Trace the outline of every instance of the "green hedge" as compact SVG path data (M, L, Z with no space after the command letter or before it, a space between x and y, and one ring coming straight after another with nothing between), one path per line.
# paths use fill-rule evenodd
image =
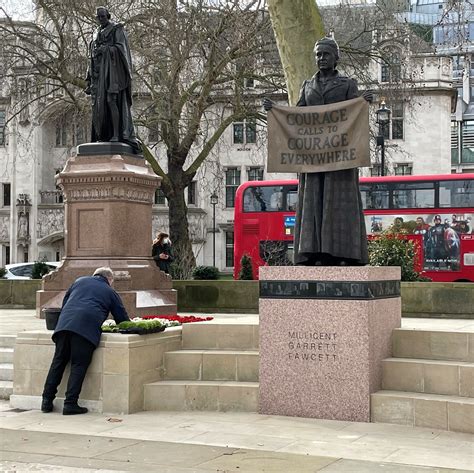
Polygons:
M254 313L258 313L259 281L207 280L181 280L173 282L173 286L178 292L178 310L186 312ZM474 283L469 283L402 282L402 312L405 317L423 317L456 318L474 319ZM35 309L36 291L40 289L41 280L0 280L0 308L16 307L30 309Z

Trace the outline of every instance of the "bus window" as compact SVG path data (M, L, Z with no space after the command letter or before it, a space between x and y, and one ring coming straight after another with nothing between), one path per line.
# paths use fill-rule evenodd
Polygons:
M298 197L297 190L292 190L287 192L287 211L295 211L296 213Z
M454 181L440 181L439 186L439 207L474 207L474 180L456 180Z
M416 182L412 183L396 183L393 192L393 208L434 208L435 204L435 194L434 183L428 182L425 183Z
M363 208L366 209L385 209L389 208L389 192L387 184L375 184L369 185L365 184L360 186Z
M283 188L280 186L256 186L247 188L244 192L243 201L244 212L268 212L283 211L284 207Z

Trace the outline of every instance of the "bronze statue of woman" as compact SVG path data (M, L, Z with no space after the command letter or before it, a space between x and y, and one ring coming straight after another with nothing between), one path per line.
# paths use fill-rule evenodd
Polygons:
M299 177L298 200L296 215L295 238L294 246L295 264L312 266L319 265L328 266L341 265L354 266L367 264L368 257L366 232L359 186L358 168L344 170L314 173L301 173ZM316 42L314 52L319 71L310 79L303 82L297 106L310 106L334 103L357 98L359 94L356 81L340 75L336 68L339 57L339 47L334 39L326 37ZM373 96L371 90L361 94L370 103ZM272 102L265 98L263 104L266 111L271 110Z

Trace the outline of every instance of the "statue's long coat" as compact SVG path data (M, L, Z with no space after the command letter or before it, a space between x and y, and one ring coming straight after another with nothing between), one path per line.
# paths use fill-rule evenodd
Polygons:
M116 93L119 116L119 141L127 143L138 150L131 113L132 97L131 87L132 71L132 66L130 50L126 33L122 25L111 22L104 28L99 28L90 44L90 62L87 80L91 82L92 110L92 120L93 124L91 136L91 141L109 141L113 134L112 121L108 105L108 95ZM102 45L104 48L103 52L99 52Z
M316 173L301 173L299 178L298 205L296 215L295 242L295 264L315 259L323 253L340 258L349 258L364 265L368 262L366 233L358 180L358 169ZM313 106L339 102L359 97L356 81L340 75L336 71L336 75L324 84L319 79L319 73L309 80L304 81L297 106Z

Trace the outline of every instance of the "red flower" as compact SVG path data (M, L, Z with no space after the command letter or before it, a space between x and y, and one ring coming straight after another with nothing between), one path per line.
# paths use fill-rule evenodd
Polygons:
M184 323L188 323L206 321L213 320L213 317L204 317L190 316L168 315L146 315L141 317L144 319L151 319L160 318L165 319L171 321L176 321L182 324Z

